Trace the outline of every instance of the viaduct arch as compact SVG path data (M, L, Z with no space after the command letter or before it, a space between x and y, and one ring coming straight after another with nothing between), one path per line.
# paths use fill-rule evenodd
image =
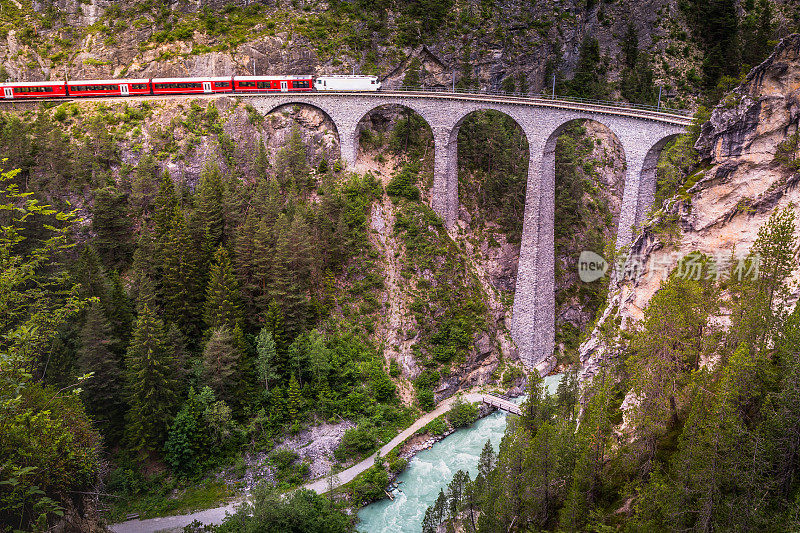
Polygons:
M617 247L627 246L631 241L635 225L642 222L654 199L656 180L655 166L662 149L690 123L690 117L629 108L530 98L434 93L377 92L373 93L318 93L262 95L247 97L249 102L264 115L286 104L305 104L319 109L330 117L338 131L342 159L350 166L355 165L358 146L358 124L361 118L382 105L392 104L404 106L416 112L430 125L434 140L434 181L431 193L431 205L450 229L458 218L457 138L460 125L468 115L479 110L494 110L508 115L521 127L527 138L529 150L529 165L522 236L511 331L522 361L530 369L544 366L553 354L555 336L554 221L555 193L555 146L557 137L571 121L589 119L601 123L612 131L622 145L626 164L623 198L617 234Z

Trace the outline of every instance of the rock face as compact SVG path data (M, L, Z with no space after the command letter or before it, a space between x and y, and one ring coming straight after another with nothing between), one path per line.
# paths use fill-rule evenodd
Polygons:
M158 76L305 73L325 74L357 72L380 74L390 84L401 84L409 70L419 70L419 81L426 86L449 87L455 79L480 88L532 92L550 91L552 81L548 70L555 60L569 79L578 63L580 46L586 36L596 37L612 83L617 82L622 66L621 38L631 23L639 35L639 48L652 55L657 77L669 83L694 68L700 69L701 55L688 37L688 29L675 0L618 0L614 2L588 2L584 0L511 0L504 2L455 1L446 25L412 45L396 37L404 2L392 2L393 8L380 24L357 19L340 21L339 29L319 15L329 8L328 2L283 2L243 0L175 0L149 3L130 0L33 0L33 12L14 0L0 12L0 25L11 30L0 36L0 62L10 76L19 79L42 80L48 76L102 79L113 75ZM775 9L777 31L785 31L797 9L794 0L772 0L781 7ZM256 5L263 9L257 17L249 19L244 30L238 24L243 9L233 13L231 7L246 8ZM196 20L199 12L209 12L219 20L211 30Z
M736 258L746 255L757 236L758 230L774 211L792 204L800 219L800 174L775 157L780 145L798 131L800 116L800 34L794 34L783 40L769 58L751 71L744 83L722 99L702 128L695 147L700 152L702 177L680 198L667 203L667 212L652 220L632 245L631 253L644 268L636 279L623 281L613 288L608 307L595 332L580 348L585 377L593 375L599 362L606 356L613 356L615 352L599 340L598 330L606 320L621 319L623 323L639 320L645 307L667 273L675 267L679 258L693 251L705 253L722 263L728 262L734 253ZM656 222L663 221L666 214L677 218L678 237L670 239L656 231ZM789 158L800 156L796 146L789 150ZM794 278L798 278L800 271L795 271ZM726 317L719 317L724 325Z

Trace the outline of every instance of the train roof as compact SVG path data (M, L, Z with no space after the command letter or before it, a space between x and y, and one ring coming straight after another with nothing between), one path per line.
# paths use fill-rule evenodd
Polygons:
M314 76L310 75L301 75L279 76L235 76L234 79L237 80L282 80L309 79Z
M0 86L9 87L25 86L40 85L46 85L50 86L55 85L63 85L66 83L63 81L29 81L27 82L8 82L0 83Z
M232 78L232 76L225 76L221 77L186 77L164 78L153 78L152 82L156 83L171 82L185 82L222 81L230 81Z
M69 85L87 85L110 84L133 83L149 83L150 79L110 79L108 80L71 80L66 83Z

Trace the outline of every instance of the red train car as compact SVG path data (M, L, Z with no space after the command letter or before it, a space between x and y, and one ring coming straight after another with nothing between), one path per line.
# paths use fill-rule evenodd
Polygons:
M108 96L146 95L151 93L150 79L118 79L116 80L85 80L71 81L67 82L67 91L70 96L79 97Z
M237 93L260 92L282 92L313 91L313 77L309 75L307 76L237 76L233 78L234 84L234 88Z
M233 92L233 82L232 77L208 77L204 78L156 78L152 79L152 84L153 94L193 94L228 93Z
M66 82L62 81L54 82L43 81L39 82L24 82L0 83L0 88L2 88L4 99L52 98L57 97L64 97L67 95L66 86Z

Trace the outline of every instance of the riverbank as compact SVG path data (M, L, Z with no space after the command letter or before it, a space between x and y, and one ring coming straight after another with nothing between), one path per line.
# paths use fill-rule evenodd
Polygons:
M401 432L375 453L355 465L332 476L327 476L305 484L301 487L323 494L332 489L339 488L353 480L361 473L373 466L377 455L386 456L392 450L402 444L419 430L438 417L448 411L453 403L460 396L456 395L446 399L439 403L436 408L420 417L410 426ZM220 524L228 513L232 513L236 505L240 504L243 499L239 499L226 505L189 514L138 520L133 520L111 525L109 529L115 533L154 533L158 531L177 531L196 520L206 524ZM483 393L472 392L460 395L465 402L482 402Z

